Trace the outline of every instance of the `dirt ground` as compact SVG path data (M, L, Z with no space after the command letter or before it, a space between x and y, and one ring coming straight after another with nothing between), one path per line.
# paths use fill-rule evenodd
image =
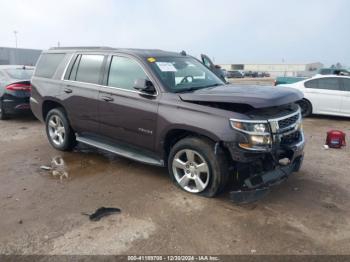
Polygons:
M273 190L267 197L253 204L239 206L229 202L227 193L215 199L209 199L193 196L178 189L172 184L165 169L145 165L87 147L80 147L75 152L67 153L58 152L49 145L42 124L29 116L0 122L0 157L1 161L0 184L0 254L193 254L350 254L350 146L340 150L334 149L324 150L325 132L331 129L340 129L350 134L350 119L327 117L314 117L306 119L304 126L307 141L305 161L301 171ZM92 212L101 206L120 207L123 213L103 218L100 222L91 222L82 212ZM51 159L57 156L64 158L68 177L60 178L40 169L40 165L50 165Z

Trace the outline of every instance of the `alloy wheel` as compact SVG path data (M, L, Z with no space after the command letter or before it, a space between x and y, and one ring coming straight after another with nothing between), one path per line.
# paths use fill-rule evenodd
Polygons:
M199 193L205 190L209 184L210 176L210 172L208 163L205 160L203 156L196 151L189 149L184 149L177 152L173 159L172 166L173 173L176 180L180 187L189 192L194 193Z
M52 115L49 119L48 123L48 127L50 138L55 145L60 146L64 143L66 132L62 119L57 115Z

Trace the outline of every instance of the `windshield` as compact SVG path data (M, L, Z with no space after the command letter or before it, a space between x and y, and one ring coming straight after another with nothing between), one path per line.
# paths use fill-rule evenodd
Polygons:
M28 69L18 68L14 68L12 69L7 69L3 70L10 76L10 78L21 80L27 80L31 79L32 76L34 71L33 69L26 68Z
M224 85L224 83L212 72L199 61L191 57L160 57L155 59L150 62L150 65L162 82L164 86L166 86L170 92L186 92L213 86Z

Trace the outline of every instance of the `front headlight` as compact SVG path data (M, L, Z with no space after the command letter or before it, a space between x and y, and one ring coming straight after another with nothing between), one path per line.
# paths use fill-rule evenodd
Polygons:
M253 150L266 151L271 148L272 142L270 128L267 121L261 121L239 120L235 120L231 119L230 122L232 128L246 134L246 141L242 141L238 143L240 147L249 150Z

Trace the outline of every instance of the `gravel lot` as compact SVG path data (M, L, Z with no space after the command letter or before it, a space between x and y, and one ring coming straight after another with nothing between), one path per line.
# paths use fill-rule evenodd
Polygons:
M305 160L301 171L275 189L265 198L253 204L239 206L229 203L227 193L214 200L193 196L178 189L172 184L165 169L148 166L97 150L80 146L75 152L65 153L56 151L48 144L42 123L28 116L0 122L1 167L0 176L0 253L15 254L235 254L350 254L350 153L349 146L340 150L333 149L327 150L323 149L326 131L338 128L350 134L350 119L317 116L307 119L304 123L307 142ZM40 165L49 165L52 158L60 155L66 163L68 177L60 178L40 169ZM107 217L98 222L91 222L82 212L91 212L102 206L117 207L123 209L121 214Z

